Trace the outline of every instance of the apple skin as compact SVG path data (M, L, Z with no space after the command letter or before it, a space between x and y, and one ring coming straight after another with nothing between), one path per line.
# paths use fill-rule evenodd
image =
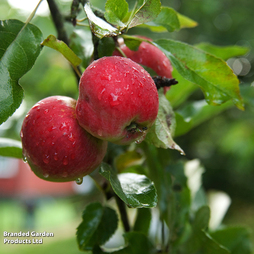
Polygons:
M87 131L94 136L117 144L124 145L132 143L133 141L140 142L144 139L147 131L152 125L156 119L158 112L159 102L157 89L153 80L147 71L141 66L130 59L117 56L110 56L101 58L91 63L81 76L79 87L79 97L77 101L76 114L80 125Z
M51 96L40 101L32 107L26 116L23 122L20 134L23 148L23 156L30 166L33 172L40 178L48 181L59 182L63 182L72 181L91 173L101 162L105 155L107 147L107 142L96 138L92 136L80 127L76 118L75 110L76 100L69 97L61 96Z
M120 47L120 48L126 56L135 62L152 69L154 71L155 71L158 76L165 77L171 79L172 79L172 73L173 69L171 64L169 60L166 56L160 49L153 45L147 42L143 41L139 46L138 50L137 51L133 51L128 48L123 42ZM122 56L120 52L116 49L113 53L114 56ZM164 94L168 91L170 87L164 87ZM143 38L147 40L152 41L151 39L146 37L140 36L137 37L142 38Z

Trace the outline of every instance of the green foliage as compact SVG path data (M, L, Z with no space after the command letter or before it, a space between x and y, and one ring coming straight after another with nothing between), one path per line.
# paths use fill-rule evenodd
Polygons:
M194 46L172 39L166 39L160 39L150 42L163 51L174 67L173 76L180 84L170 88L166 95L159 91L159 112L155 123L147 134L145 141L140 144L133 144L125 148L116 148L101 165L95 179L100 178L107 187L107 199L118 196L125 209L119 209L122 221L128 222L128 213L125 208L136 208L136 218L133 225L129 225L130 231L123 234L125 244L117 249L106 249L105 244L114 235L119 226L117 213L114 207L108 207L105 199L105 206L100 203L90 203L84 210L81 222L77 229L77 240L79 248L86 253L108 253L123 254L127 253L216 254L251 254L249 230L241 227L225 227L210 231L209 224L211 213L201 181L203 169L196 165L192 174L188 174L187 167L188 161L171 162L168 148L177 150L183 155L184 151L172 138L186 134L195 127L234 106L243 109L243 100L240 93L239 80L225 61L229 58L244 55L249 51L246 47L232 46L223 47L205 43L201 43ZM118 0L107 0L105 4L105 12L93 7L88 1L77 1L84 6L84 13L79 13L78 8L72 11L72 22L80 25L82 21L76 20L76 15L86 15L84 27L68 27L70 46L57 39L54 35L50 35L43 41L42 34L36 26L16 20L1 21L0 32L1 59L0 66L0 124L12 115L23 99L23 90L17 81L30 70L39 54L42 45L55 49L65 57L73 66L86 68L94 57L110 56L117 47L116 40L121 37L131 50L136 50L144 39L130 35L136 27L145 33L148 30L160 34L160 38L165 34L178 31L183 28L194 28L198 23L167 6L161 6L160 0L140 0L134 1ZM18 158L22 158L22 148L19 141L0 138L0 155ZM150 230L154 219L161 228L161 233L156 241ZM197 100L187 99L201 88L205 98ZM247 105L254 104L250 96L246 99ZM192 185L194 177L197 187ZM54 70L49 79L56 74ZM49 93L56 90L51 87Z
M171 107L169 102L161 91L160 93L159 91L159 110L157 118L154 124L149 132L146 137L146 141L151 144L155 145L158 148L162 148L166 149L169 148L178 150L181 154L184 154L184 151L173 141L172 136L174 132L175 124L174 113Z
M136 208L140 208L145 207L149 208L157 206L157 194L154 185L145 175L141 175L133 173L124 173L117 176L116 171L107 164L102 163L100 169L100 174L106 178L110 183L114 191L129 207Z
M7 20L1 21L0 28L0 67L0 124L7 120L21 104L23 97L23 90L19 84L19 79L27 72L31 69L41 50L42 33L36 26L22 22L18 20Z
M161 39L154 42L153 44L160 48L165 53L179 73L186 79L200 86L208 103L212 105L219 105L229 100L233 100L234 103L238 108L243 109L243 104L239 88L239 82L236 76L225 62L218 58L199 50L194 47L181 42L170 40Z
M46 46L54 49L60 52L71 64L75 67L81 64L81 60L63 41L57 40L57 38L53 35L49 35L41 44L44 46Z
M0 138L0 156L12 157L20 159L22 158L22 145L20 141L16 141L12 139L4 138Z
M213 45L209 43L200 43L196 45L196 47L203 50L224 60L226 60L230 58L247 54L249 50L249 48L235 45L233 46L223 46L225 47L217 46Z
M124 27L125 25L122 21L128 13L129 9L128 3L124 0L108 0L105 5L105 17L108 22L118 27Z
M251 252L251 247L249 239L250 239L250 231L243 227L238 227L231 227L223 228L211 233L212 238L215 240L219 243L226 247L230 252L232 254L250 254Z
M118 220L117 216L114 210L108 207L104 207L99 203L92 203L87 206L83 213L82 217L83 219L81 223L77 229L77 239L80 250L92 250L94 245L101 245L105 243L114 233L117 228Z

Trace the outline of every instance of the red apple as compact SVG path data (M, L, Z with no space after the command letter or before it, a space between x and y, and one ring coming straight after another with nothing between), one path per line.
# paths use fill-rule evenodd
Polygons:
M158 93L154 81L146 70L138 64L127 58L115 56L101 58L91 63L81 76L79 87L79 96L76 109L77 118L81 126L87 131L94 136L118 144L129 144L134 141L141 142L145 137L147 131L152 125L157 117L159 104Z
M172 77L172 73L173 69L171 64L169 60L166 56L160 49L153 45L147 42L143 41L140 45L137 51L133 51L128 48L125 44L121 44L120 48L127 57L134 61L155 71L158 76L165 77L171 79ZM113 53L113 55L118 56L122 56L120 52L116 49ZM166 93L169 88L170 87L164 87L164 93ZM142 38L146 38L144 39L150 40L152 40L148 38L139 36Z
M63 96L51 96L40 101L31 108L24 120L20 134L23 147L23 155L29 164L32 170L38 177L48 181L61 182L71 181L84 176L92 172L101 162L106 152L107 146L107 142L96 138L87 133L78 123L75 112L76 101L71 98Z

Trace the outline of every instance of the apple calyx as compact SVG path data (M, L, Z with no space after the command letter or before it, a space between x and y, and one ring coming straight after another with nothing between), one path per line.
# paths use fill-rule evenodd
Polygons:
M169 78L158 76L154 76L152 77L154 81L157 88L157 90L164 87L170 87L170 86L178 84L178 81L173 78Z

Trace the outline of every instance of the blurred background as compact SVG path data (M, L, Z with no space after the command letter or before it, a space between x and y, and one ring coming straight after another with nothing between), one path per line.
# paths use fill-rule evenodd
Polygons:
M231 197L231 205L222 223L230 225L245 225L254 230L254 132L254 25L253 19L254 1L244 0L195 0L189 1L171 0L161 0L163 5L168 6L198 22L198 26L194 28L171 33L168 37L186 42L193 45L203 42L207 42L220 46L236 45L249 47L250 51L246 55L228 60L228 63L240 80L240 88L245 104L245 111L241 111L233 106L207 121L197 126L184 135L176 137L175 140L186 153L186 158L190 160L198 158L205 169L203 176L204 189L209 190L216 190L225 192ZM0 231L18 232L22 230L31 230L52 232L56 235L53 239L44 238L45 244L39 248L35 246L19 246L19 253L33 253L36 247L36 253L55 252L54 247L65 253L80 253L77 248L75 237L76 228L80 222L82 211L92 195L98 195L98 199L102 198L89 176L85 178L82 186L72 183L58 184L48 183L33 176L25 163L17 160L0 157ZM0 126L0 137L7 137L20 140L19 133L24 116L30 107L39 100L50 95L65 95L76 98L78 93L77 82L66 60L59 54L48 48L44 48L32 70L19 81L25 92L25 99L22 105L11 118ZM18 19L25 21L36 5L36 1L14 0L0 0L0 19ZM41 4L36 17L31 21L41 29L45 38L50 34L57 35L50 17L46 1ZM203 93L197 89L184 103L203 99ZM17 253L17 246L2 246L2 240L0 240L3 253ZM68 13L71 1L66 0L58 1L63 12ZM143 33L154 39L165 37L164 33L159 35L142 29ZM104 8L105 1L93 0L92 4L102 9ZM174 151L168 151L173 159L177 159L181 156ZM253 244L254 237L252 233Z

